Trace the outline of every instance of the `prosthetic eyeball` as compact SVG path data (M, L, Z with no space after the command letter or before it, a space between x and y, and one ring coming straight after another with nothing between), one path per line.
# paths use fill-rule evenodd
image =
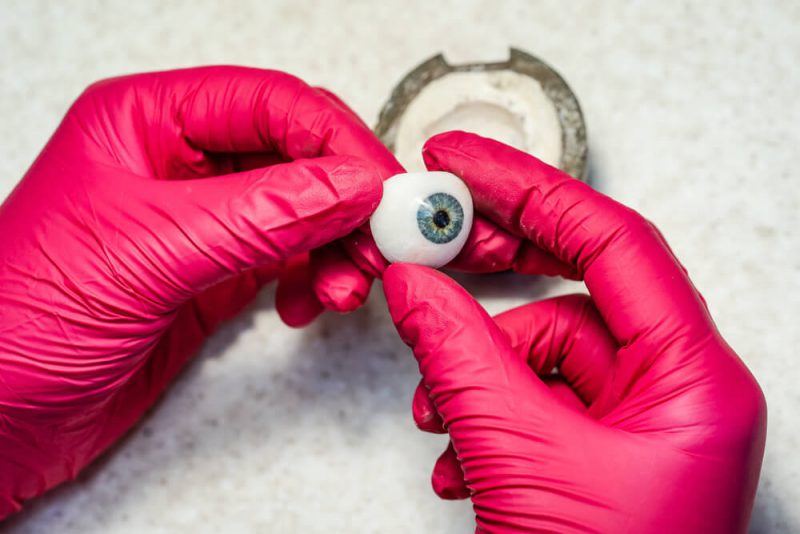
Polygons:
M473 218L472 198L466 185L455 175L445 172L417 172L396 175L383 182L383 198L370 220L370 228L374 239L380 251L388 261L416 263L436 268L443 266L455 258L463 247L471 229Z

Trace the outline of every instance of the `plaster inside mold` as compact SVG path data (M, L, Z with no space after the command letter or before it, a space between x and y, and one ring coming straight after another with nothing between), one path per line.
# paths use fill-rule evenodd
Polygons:
M462 130L493 138L534 155L551 165L558 166L562 155L562 131L555 106L545 93L538 81L528 76L509 70L490 71L452 72L426 85L408 107L398 122L395 144L395 154L409 172L425 170L421 155L421 149L427 139L435 134L452 130Z

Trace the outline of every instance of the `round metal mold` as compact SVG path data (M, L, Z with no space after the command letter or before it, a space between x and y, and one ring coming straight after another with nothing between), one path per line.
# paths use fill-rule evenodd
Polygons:
M450 73L459 72L492 71L510 70L533 78L540 84L545 94L555 106L561 128L562 138L562 153L559 168L574 177L586 182L588 151L585 122L577 98L565 81L554 69L536 57L511 47L508 60L502 62L450 65L441 53L425 61L408 73L394 88L389 99L381 110L375 132L385 145L394 152L397 129L401 118L410 104L429 83Z

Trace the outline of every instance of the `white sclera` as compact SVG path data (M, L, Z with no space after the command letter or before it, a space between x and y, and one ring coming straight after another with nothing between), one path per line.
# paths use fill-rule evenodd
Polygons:
M417 172L396 175L383 182L383 198L370 220L370 228L374 239L383 256L390 262L410 262L437 268L443 266L456 257L463 247L471 229L473 218L473 209L472 198L468 188L457 176L446 172ZM417 219L417 214L425 199L436 193L445 193L456 199L461 205L463 212L463 223L459 234L447 243L437 244L427 239L420 230Z

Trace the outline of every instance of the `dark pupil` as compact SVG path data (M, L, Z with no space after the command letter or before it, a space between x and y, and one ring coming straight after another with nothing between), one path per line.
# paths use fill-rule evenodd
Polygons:
M436 244L445 244L456 238L461 232L464 221L463 208L456 198L444 192L437 192L421 200L416 216L418 228L422 235L430 242Z
M434 213L433 218L433 223L439 228L445 228L450 222L450 217L446 210L439 210Z

